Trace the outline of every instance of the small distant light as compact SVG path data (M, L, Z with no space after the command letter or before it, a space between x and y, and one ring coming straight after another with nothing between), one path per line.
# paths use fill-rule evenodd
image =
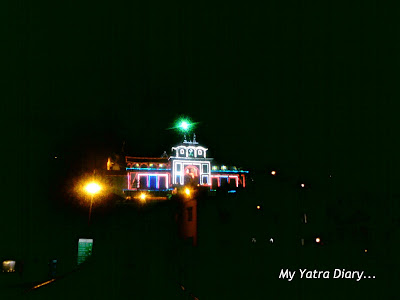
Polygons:
M274 242L273 237L272 239L271 237L269 241L272 243Z
M57 156L53 157L56 159L57 159Z
M256 243L256 240L253 236L252 241L254 243Z
M318 236L318 239L317 237L315 241L318 243L320 243L321 240Z
M258 204L257 209L260 209L260 206Z
M272 171L271 173L272 175L276 175L276 171Z
M301 184L301 187L304 188L305 186L305 184Z
M367 250L367 249L365 249L364 251L366 254Z

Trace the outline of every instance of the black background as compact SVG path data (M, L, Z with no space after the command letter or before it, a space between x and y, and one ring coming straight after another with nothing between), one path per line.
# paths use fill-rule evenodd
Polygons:
M145 3L108 1L26 2L20 1L1 6L2 30L2 140L2 228L17 223L16 229L3 232L8 245L21 243L30 233L24 229L36 224L35 215L45 216L40 204L54 198L49 191L52 186L59 185L82 169L104 168L108 153L120 151L124 140L128 155L159 156L181 140L181 135L169 129L180 115L188 116L198 123L195 131L199 142L210 149L210 155L219 161L240 166L258 175L275 168L294 180L302 180L322 190L333 177L336 201L344 201L351 211L363 210L371 219L370 227L383 233L380 241L395 243L399 225L398 192L397 94L399 54L398 20L393 15L393 7L380 5L377 1L323 2L294 1L290 2L272 1L259 5L248 3L215 3L176 1L153 1Z

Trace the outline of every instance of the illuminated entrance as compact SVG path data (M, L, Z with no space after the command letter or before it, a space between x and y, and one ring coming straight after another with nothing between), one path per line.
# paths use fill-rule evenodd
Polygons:
M184 184L194 183L195 184L200 184L200 173L199 168L193 165L190 165L185 167L184 172L185 176L184 177Z

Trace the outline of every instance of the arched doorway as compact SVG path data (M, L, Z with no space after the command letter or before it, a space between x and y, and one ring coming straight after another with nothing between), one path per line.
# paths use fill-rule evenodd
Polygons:
M196 184L200 184L200 176L199 178L200 173L199 168L195 166L191 165L184 167L184 185L192 183L198 185Z

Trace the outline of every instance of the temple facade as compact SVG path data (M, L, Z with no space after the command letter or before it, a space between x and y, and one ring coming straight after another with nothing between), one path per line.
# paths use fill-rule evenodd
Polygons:
M201 145L196 141L196 137L194 134L192 140L187 140L185 135L183 142L173 147L169 156L165 151L161 157L144 157L124 156L125 160L123 164L117 163L110 157L107 163L107 169L110 175L116 170L120 175L125 175L126 184L124 189L124 193L139 191L156 192L169 191L173 190L177 187L189 185L203 186L213 190L221 188L225 188L231 191L246 187L246 174L249 172L240 169L235 166L229 166L213 164L213 158L208 157L208 148Z

